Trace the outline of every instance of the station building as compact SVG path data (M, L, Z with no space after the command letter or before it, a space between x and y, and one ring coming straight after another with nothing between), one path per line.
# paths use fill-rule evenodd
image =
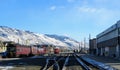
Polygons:
M97 55L101 55L105 56L116 57L120 56L120 21L118 21L118 22L107 29L101 33L97 35L96 41L97 45L97 47L96 51Z
M94 39L90 39L89 42L89 52L90 54L94 54L95 56L96 52L97 45L96 42L96 38L92 38Z

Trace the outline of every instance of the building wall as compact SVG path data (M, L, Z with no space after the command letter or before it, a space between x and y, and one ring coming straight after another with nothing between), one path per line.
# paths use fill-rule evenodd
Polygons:
M116 47L118 43L118 37L117 37L107 40L99 42L97 42L97 47Z
M120 21L118 24L118 22L106 30L101 33L97 35L97 54L100 55L113 57L120 56L119 53L120 55L120 47L119 49L120 45L119 47L120 41L120 36L119 38L120 34Z
M114 57L116 56L116 47L110 47L109 50L109 56Z
M106 34L101 36L102 37L98 37L97 41L98 43L101 42L114 38L118 36L118 30L116 29Z
M110 32L116 29L117 25L118 24L116 24L112 26L101 33L97 35L97 38L99 38L103 36L104 35L105 35Z
M96 50L97 46L96 42L96 38L92 39L90 39L89 42L89 46L90 46L89 50L90 54L96 54Z

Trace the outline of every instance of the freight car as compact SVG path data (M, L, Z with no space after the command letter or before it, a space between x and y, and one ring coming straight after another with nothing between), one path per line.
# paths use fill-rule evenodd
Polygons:
M54 54L59 54L60 52L60 48L59 47L55 47L54 50Z
M50 55L55 54L59 54L60 52L60 48L56 46L52 45L41 45L41 49L42 47L41 52L43 48L43 52L42 55L43 53L46 54Z
M41 55L45 54L46 53L44 48L38 48L38 54Z
M29 46L16 44L8 44L7 47L7 56L10 57L14 57L27 56L41 55L42 55L46 53L46 52L45 48L40 46L39 44L39 46L37 45Z
M46 53L46 49L44 45L35 45L31 46L31 51L30 55L42 55Z
M29 56L31 51L31 50L30 46L20 45L16 45L16 49L15 47L16 51L15 50L16 54L15 52L16 57L23 56Z
M30 56L37 55L38 55L38 47L36 45L32 45L34 46L31 46L31 49Z

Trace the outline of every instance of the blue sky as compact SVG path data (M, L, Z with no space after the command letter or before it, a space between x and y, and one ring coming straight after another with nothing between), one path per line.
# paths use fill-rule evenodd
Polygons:
M0 26L6 26L19 29L32 31L33 32L44 34L51 34L66 35L71 37L79 41L82 41L86 36L87 40L90 33L92 38L93 37L94 37L101 32L107 28L114 24L119 20L120 20L120 0L80 0L0 0Z

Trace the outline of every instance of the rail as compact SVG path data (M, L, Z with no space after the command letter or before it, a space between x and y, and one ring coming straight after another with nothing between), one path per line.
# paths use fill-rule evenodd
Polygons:
M68 62L69 58L69 55L66 59L64 64L62 70L66 70L66 66Z
M63 59L63 57L62 57L57 60L55 56L53 59L51 59L47 59L47 62L44 68L42 69L45 70L54 70L52 68L56 67L55 68L55 70L60 70L60 68L58 64L59 61ZM52 61L52 63L51 65L50 60Z
M79 63L81 66L82 64L83 69L88 70L93 70L84 63L74 54L74 56Z

